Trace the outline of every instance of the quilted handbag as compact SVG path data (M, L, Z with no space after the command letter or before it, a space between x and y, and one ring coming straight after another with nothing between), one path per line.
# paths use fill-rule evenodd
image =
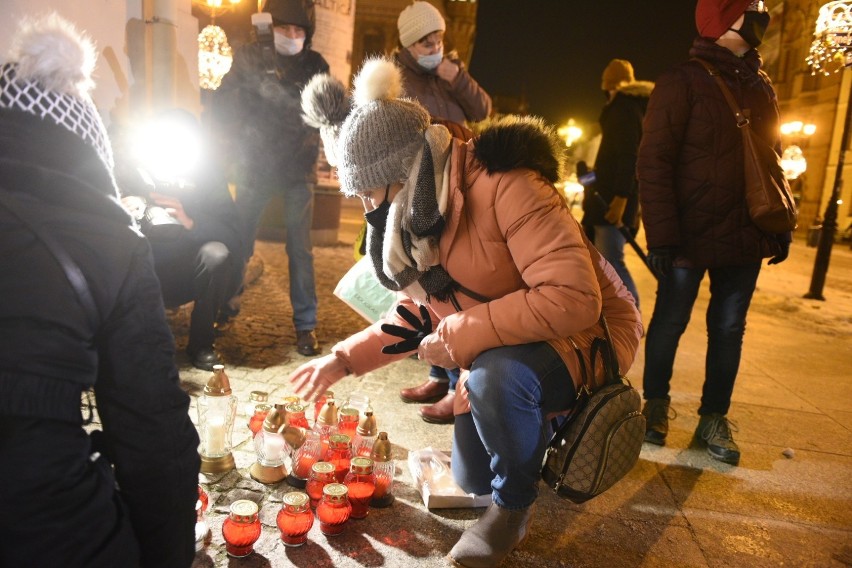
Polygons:
M606 385L591 393L591 385L582 357L580 357L583 383L574 411L560 424L553 422L554 433L547 447L542 473L544 482L559 495L576 503L582 503L598 495L612 486L629 472L637 462L645 434L645 418L640 412L641 396L620 374L605 319L601 318L607 340L596 338L591 345L591 361L593 369L597 353L602 353L607 376Z

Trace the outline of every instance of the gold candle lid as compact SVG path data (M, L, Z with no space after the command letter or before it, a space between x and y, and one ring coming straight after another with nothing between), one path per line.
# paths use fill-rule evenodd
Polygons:
M316 462L312 465L312 471L321 474L328 474L333 473L335 468L334 464L327 462L322 461Z
M268 393L264 391L255 390L250 392L249 397L249 402L263 403L267 402L268 398Z
M351 444L351 437L345 434L331 434L328 439L330 446L346 446Z
M372 411L367 411L364 416L360 420L356 432L362 436L375 436L377 431L377 426L375 418Z
M224 369L224 365L213 365L213 374L208 381L204 389L204 394L208 396L226 396L231 395L232 391L228 377L225 373Z
M301 402L297 401L286 404L285 409L287 413L305 413L305 406L301 404Z
M327 497L329 502L334 503L341 503L347 501L348 489L346 485L338 483L328 483L323 488L323 494Z
M282 499L284 506L294 512L301 512L307 509L309 501L309 497L305 492L294 491L285 494Z
M377 462L385 462L390 461L392 454L392 448L386 432L380 432L372 448L370 457Z
M250 500L237 500L232 503L229 510L230 516L234 521L243 522L250 522L254 520L258 513L259 509L257 504Z
M374 462L372 459L365 457L355 457L351 459L350 469L352 473L365 475L373 472L374 466Z
M358 409L353 407L345 406L339 409L338 414L338 420L343 420L349 422L358 422L360 413Z
M285 421L285 417L277 408L273 408L267 415L263 423L263 430L267 432L278 433L284 425Z
M337 424L337 418L338 410L336 405L334 399L328 399L323 406L317 419L317 422L321 425L328 426Z

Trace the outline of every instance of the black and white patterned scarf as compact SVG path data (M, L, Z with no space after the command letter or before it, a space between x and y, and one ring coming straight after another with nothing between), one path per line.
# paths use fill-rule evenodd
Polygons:
M386 225L383 230L368 224L367 233L368 252L376 274L382 285L393 291L405 290L412 297L423 300L433 297L439 301L447 301L458 286L440 264L438 243L445 226L445 218L449 196L449 160L452 137L444 126L432 125L425 131L423 150L417 154L411 168L409 177L391 203Z

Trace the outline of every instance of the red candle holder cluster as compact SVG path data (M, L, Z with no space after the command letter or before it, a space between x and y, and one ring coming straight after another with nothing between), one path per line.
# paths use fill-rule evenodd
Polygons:
M342 434L333 434L329 436L329 446L323 460L334 465L335 471L335 477L338 483L343 483L346 475L349 472L352 455L351 444L351 439L348 435Z
M222 532L226 545L227 554L234 557L245 557L253 552L253 546L260 536L261 532L261 526L258 516L258 505L251 500L237 500L231 504L229 515L225 520L222 527Z

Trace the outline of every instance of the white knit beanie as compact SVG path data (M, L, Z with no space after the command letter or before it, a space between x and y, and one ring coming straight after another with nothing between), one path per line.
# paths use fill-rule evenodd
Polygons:
M20 22L9 53L9 62L0 66L0 108L29 113L43 119L48 119L72 132L94 147L107 169L111 172L114 164L111 144L100 116L90 96L93 85L92 75L97 57L97 51L91 39L54 12L45 16Z
M416 1L401 12L398 18L398 27L401 45L407 48L434 31L446 31L446 24L440 12L431 4L425 1Z

